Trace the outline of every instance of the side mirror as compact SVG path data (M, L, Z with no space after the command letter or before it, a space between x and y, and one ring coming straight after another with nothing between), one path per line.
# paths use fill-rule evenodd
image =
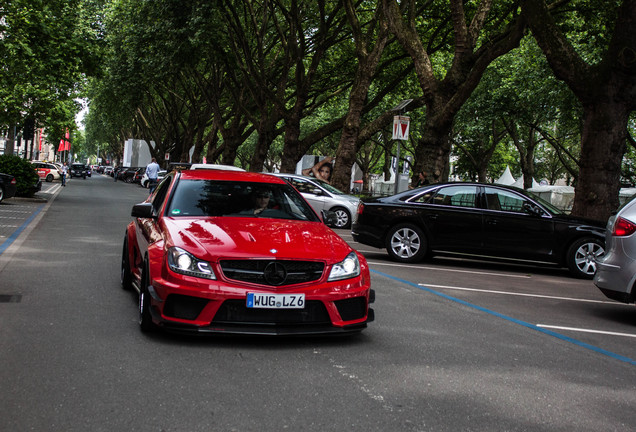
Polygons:
M152 203L145 202L134 205L131 212L131 217L142 218L152 218L155 216L153 210Z
M322 190L318 188L315 188L311 190L311 193L318 196L324 195L323 194Z
M321 210L323 222L329 227L335 227L337 222L337 217L335 212L330 211L326 210Z

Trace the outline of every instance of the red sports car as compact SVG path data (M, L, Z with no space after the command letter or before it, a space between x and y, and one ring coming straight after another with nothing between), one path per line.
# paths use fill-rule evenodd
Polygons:
M265 174L220 170L183 170L169 173L145 202L135 205L132 211L133 221L128 225L124 240L121 267L121 281L124 289L136 289L139 293L139 322L143 332L159 328L180 332L285 335L359 332L375 317L369 305L374 299L366 260L328 227L296 190L282 179Z

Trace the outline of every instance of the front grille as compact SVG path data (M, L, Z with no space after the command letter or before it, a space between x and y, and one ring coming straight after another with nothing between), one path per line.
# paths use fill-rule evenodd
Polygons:
M363 318L365 316L367 309L367 303L365 297L355 297L355 298L333 301L343 321L347 321L359 319Z
M265 309L247 308L245 300L225 300L214 317L213 323L220 324L258 324L273 325L280 324L284 325L315 324L332 324L324 304L321 301L313 300L306 301L305 309Z
M285 260L223 260L219 262L225 277L232 280L270 286L283 286L309 282L319 280L322 276L325 266L323 262L307 261Z
M167 297L163 312L166 316L180 319L195 320L209 301L207 299L189 296L174 294L172 294Z

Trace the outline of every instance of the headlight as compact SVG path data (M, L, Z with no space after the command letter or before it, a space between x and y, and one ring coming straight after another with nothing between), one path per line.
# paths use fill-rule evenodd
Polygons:
M351 252L342 262L333 265L329 276L328 281L334 281L346 279L355 277L360 274L360 265L357 256L355 252Z
M210 263L200 260L181 248L173 247L168 250L168 265L171 270L177 273L202 278L216 280L214 272Z

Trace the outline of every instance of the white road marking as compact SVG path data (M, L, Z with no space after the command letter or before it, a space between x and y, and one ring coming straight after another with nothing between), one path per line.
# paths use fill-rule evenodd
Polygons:
M614 332L595 330L579 328L568 327L547 325L545 324L536 324L538 327L557 330L562 330L578 332L599 334L617 336L636 338L636 334Z
M510 295L517 296L541 298L570 301L591 303L612 304L616 305L621 303L606 301L587 299L553 296L534 294L502 291L481 289L451 286L420 283L418 285L423 287L447 289L454 290L465 291L480 292L493 294Z
M464 273L497 276L503 277L518 278L529 279L532 277L529 275L523 275L504 273L484 272L480 271L464 270L460 270L455 268L451 268L429 267L417 265L399 264L370 261L366 261L370 264L381 266L402 267L421 269L428 270L441 271L445 271L457 273Z

